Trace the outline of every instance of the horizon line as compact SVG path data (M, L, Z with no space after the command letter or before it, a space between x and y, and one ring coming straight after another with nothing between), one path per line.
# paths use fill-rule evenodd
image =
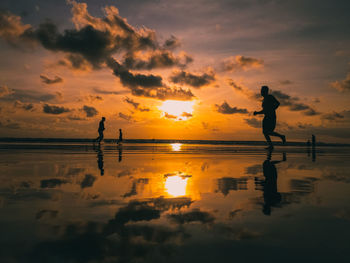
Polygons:
M253 144L264 145L267 143L262 140L226 140L204 139L149 139L124 139L123 142L130 143L185 143L192 144L196 143L201 144ZM92 142L95 140L92 138L66 138L44 137L0 137L0 142ZM342 143L326 142L318 141L315 145L322 146L350 146L350 143ZM308 146L307 141L289 141L285 144L288 146ZM104 141L108 143L118 141L118 138L105 138ZM273 142L277 145L281 145L281 142ZM311 141L310 144L311 147Z

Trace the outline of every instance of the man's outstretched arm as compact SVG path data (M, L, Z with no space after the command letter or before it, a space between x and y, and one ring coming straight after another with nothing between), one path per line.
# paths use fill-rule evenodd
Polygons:
M262 110L260 111L254 111L254 113L252 114L257 115L264 114L264 111Z

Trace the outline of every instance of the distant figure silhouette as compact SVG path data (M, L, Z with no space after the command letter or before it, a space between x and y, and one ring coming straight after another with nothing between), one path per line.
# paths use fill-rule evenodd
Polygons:
M261 89L261 94L264 98L262 104L262 108L264 108L260 111L254 111L254 115L264 114L264 118L262 123L263 133L269 146L265 149L273 150L273 145L270 136L275 136L280 137L284 145L286 141L285 135L282 135L274 131L274 130L276 126L276 110L279 106L280 104L278 100L272 95L267 94L269 90L268 86L262 86Z
M102 117L101 121L99 122L99 126L98 130L99 136L94 140L97 141L100 145L100 143L103 139L104 138L104 134L103 133L105 129L104 125L105 117Z
M263 192L264 201L263 212L266 216L271 214L271 207L278 205L281 201L281 195L278 191L277 186L277 170L275 166L275 164L276 164L282 161L286 161L286 155L287 154L283 153L283 160L279 161L271 161L271 157L272 151L269 151L267 158L263 163L263 172L265 179L263 183Z
M118 144L122 143L123 141L122 129L119 129L119 135Z

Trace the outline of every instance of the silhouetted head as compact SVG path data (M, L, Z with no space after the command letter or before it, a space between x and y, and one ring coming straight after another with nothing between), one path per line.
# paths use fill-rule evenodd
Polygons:
M269 88L267 87L269 86L262 86L261 89L261 96L266 97L264 96L268 95Z
M102 117L102 121L105 121L105 117Z
M120 133L122 130L123 129L119 129Z

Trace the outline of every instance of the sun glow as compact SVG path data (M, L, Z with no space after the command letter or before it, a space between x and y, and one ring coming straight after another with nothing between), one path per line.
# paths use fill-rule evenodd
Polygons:
M186 191L188 180L189 178L176 175L177 176L170 176L166 178L165 185L166 190L168 194L175 197L179 196L183 196L186 195Z
M180 151L181 149L182 144L180 143L172 143L174 144L170 144L172 148L173 151Z
M177 120L186 120L192 117L194 103L196 102L192 101L182 101L172 100L168 100L163 102L163 104L158 108L163 111L163 116L169 119Z

